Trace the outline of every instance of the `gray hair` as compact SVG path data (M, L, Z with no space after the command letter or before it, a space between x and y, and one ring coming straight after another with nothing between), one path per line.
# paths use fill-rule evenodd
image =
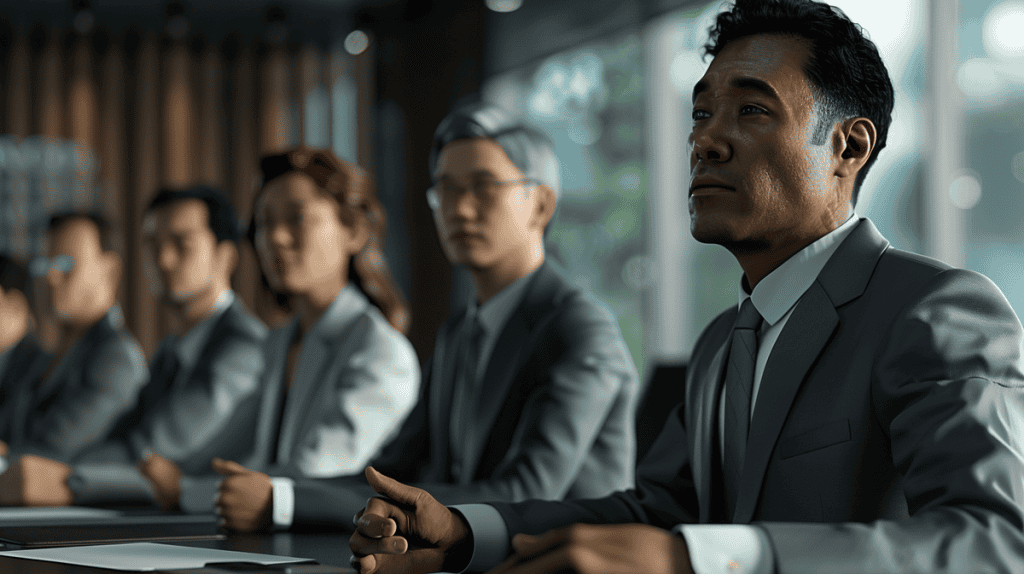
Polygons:
M550 187L554 193L557 201L561 195L559 164L550 139L540 131L523 123L513 121L503 109L487 103L475 103L456 107L441 122L435 132L428 165L433 175L442 147L456 140L480 138L492 140L500 146L509 158L523 173L526 178Z

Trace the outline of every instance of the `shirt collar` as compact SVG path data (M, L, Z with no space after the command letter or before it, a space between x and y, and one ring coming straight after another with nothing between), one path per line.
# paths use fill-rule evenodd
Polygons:
M814 282L821 271L842 242L859 222L859 218L854 214L848 220L831 232L820 238L792 256L761 280L754 289L752 294L747 294L741 279L739 290L738 304L741 305L748 297L752 299L755 307L768 325L774 325L794 306L799 299Z
M504 326L521 302L530 279L538 271L535 269L508 285L482 305L478 304L475 294L470 301L467 318L477 317L481 327L487 334L496 332Z
M217 321L236 299L232 290L226 289L220 295L207 315L198 324L178 338L174 345L174 350L181 369L190 370L199 358L200 354L208 342Z
M327 342L339 339L351 321L364 312L370 303L357 287L349 283L336 297L324 312L317 320L309 331L308 335L314 335L318 338ZM295 321L296 329L298 325L296 316Z

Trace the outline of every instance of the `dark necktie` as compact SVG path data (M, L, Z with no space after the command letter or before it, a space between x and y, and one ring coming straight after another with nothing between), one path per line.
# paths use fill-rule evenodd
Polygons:
M461 343L458 357L459 361L456 373L456 381L451 414L452 419L450 443L452 454L452 471L453 477L457 482L463 473L464 457L469 449L469 443L473 439L471 422L476 413L479 397L479 384L477 380L480 348L485 334L478 315L475 313L464 323Z
M756 355L757 355L757 332L762 320L751 299L747 298L742 305L733 330L732 335L725 378L725 387L726 399L724 429L725 434L723 459L727 519L731 520L735 507L742 472L749 429Z
M180 368L180 363L174 348L174 340L168 339L165 343L154 363L149 384L143 390L140 395L139 403L142 408L140 414L147 412L167 400L169 392Z

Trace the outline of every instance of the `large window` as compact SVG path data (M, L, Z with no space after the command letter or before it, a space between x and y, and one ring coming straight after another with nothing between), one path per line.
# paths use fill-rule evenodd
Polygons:
M643 45L639 34L628 33L554 56L542 63L493 78L486 87L484 96L546 132L552 139L561 164L562 193L555 220L547 236L547 254L566 269L572 282L598 295L616 315L626 341L640 369L644 367L643 293L651 277L650 261L647 255L647 235L643 87Z
M724 2L713 2L667 15L640 29L586 45L490 80L484 96L546 130L555 140L566 190L549 244L552 255L566 266L577 283L592 290L616 312L639 368L660 361L685 360L701 329L725 307L736 302L740 269L731 255L720 247L698 244L689 234L686 194L689 168L686 140L691 128L690 92L708 64L701 55L708 29ZM870 218L895 247L933 256L984 273L998 284L1019 314L1024 313L1024 61L1024 3L1020 0L961 0L956 3L921 0L831 0L864 28L878 47L895 86L896 104L887 144L862 188L855 212Z

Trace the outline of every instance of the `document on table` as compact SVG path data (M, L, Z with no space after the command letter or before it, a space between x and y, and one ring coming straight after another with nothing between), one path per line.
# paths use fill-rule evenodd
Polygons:
M306 562L310 559L203 548L145 542L135 543L20 550L0 552L0 556L11 557L90 567L127 571L145 571L201 568L210 563L231 562L248 562L263 565L270 565Z
M100 518L105 519L121 516L121 512L114 510L84 507L42 507L38 508L26 507L15 507L13 508L0 508L0 524L5 524L13 522L47 520L90 519Z

